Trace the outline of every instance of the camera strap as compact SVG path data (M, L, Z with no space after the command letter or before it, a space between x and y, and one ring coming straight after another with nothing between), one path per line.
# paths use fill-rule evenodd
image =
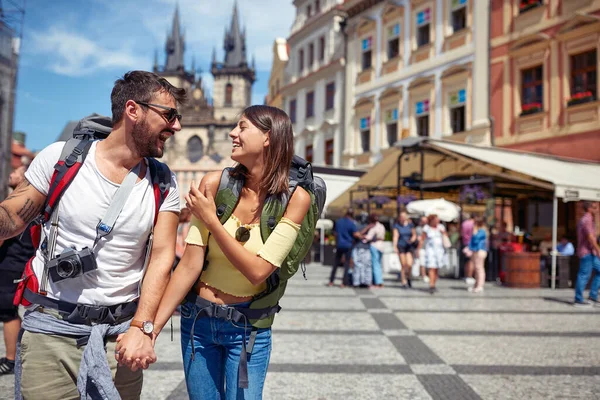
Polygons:
M96 237L92 249L93 252L100 239L108 235L112 230L116 221L137 181L143 160L131 170L117 190L104 216L98 224L96 228ZM56 244L58 233L58 206L52 213L50 224L51 225L48 237L46 258L39 293L46 296L49 276L48 266L47 268L48 261L54 258Z
M96 228L96 236L92 250L94 250L97 244L100 240L111 232L117 219L121 212L128 198L136 183L141 166L143 161L136 165L133 169L132 168L118 189L113 198L105 215L98 224Z

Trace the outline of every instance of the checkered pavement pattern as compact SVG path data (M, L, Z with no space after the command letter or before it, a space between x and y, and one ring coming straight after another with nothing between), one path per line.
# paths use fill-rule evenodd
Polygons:
M484 294L469 294L461 280L440 280L437 294L429 294L426 283L413 282L413 289L401 289L395 276L386 276L384 288L361 289L339 287L340 278L333 287L326 287L330 269L319 264L309 264L305 280L300 273L290 281L273 329L273 349L263 397L268 400L293 399L462 399L583 399L600 398L600 308L578 309L572 307L573 290L567 289L552 291L548 289L511 289L487 283ZM158 339L157 352L159 361L144 373L143 399L188 399L181 362L178 317L173 317L173 342L168 327ZM0 377L0 398L12 399L12 376Z

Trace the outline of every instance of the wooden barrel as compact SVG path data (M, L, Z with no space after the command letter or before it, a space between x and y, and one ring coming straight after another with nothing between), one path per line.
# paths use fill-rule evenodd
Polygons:
M540 288L541 277L540 272L540 252L525 252L521 253L507 252L504 255L505 279L505 286L517 288Z

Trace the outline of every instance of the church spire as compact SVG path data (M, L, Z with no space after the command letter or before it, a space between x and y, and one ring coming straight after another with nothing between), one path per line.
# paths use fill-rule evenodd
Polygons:
M166 60L165 71L175 71L184 69L184 53L185 47L184 40L184 36L181 32L178 3L174 13L171 33L168 37L166 45Z
M225 58L224 62L225 66L234 67L240 66L247 63L245 52L245 36L240 28L239 21L237 0L235 0L234 3L233 12L229 30L226 30L224 41Z

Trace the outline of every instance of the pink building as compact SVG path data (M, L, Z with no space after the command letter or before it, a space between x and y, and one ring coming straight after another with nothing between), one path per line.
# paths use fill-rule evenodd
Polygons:
M555 155L600 161L600 102L598 98L598 54L600 50L600 0L491 0L490 50L490 112L494 119L494 145Z

